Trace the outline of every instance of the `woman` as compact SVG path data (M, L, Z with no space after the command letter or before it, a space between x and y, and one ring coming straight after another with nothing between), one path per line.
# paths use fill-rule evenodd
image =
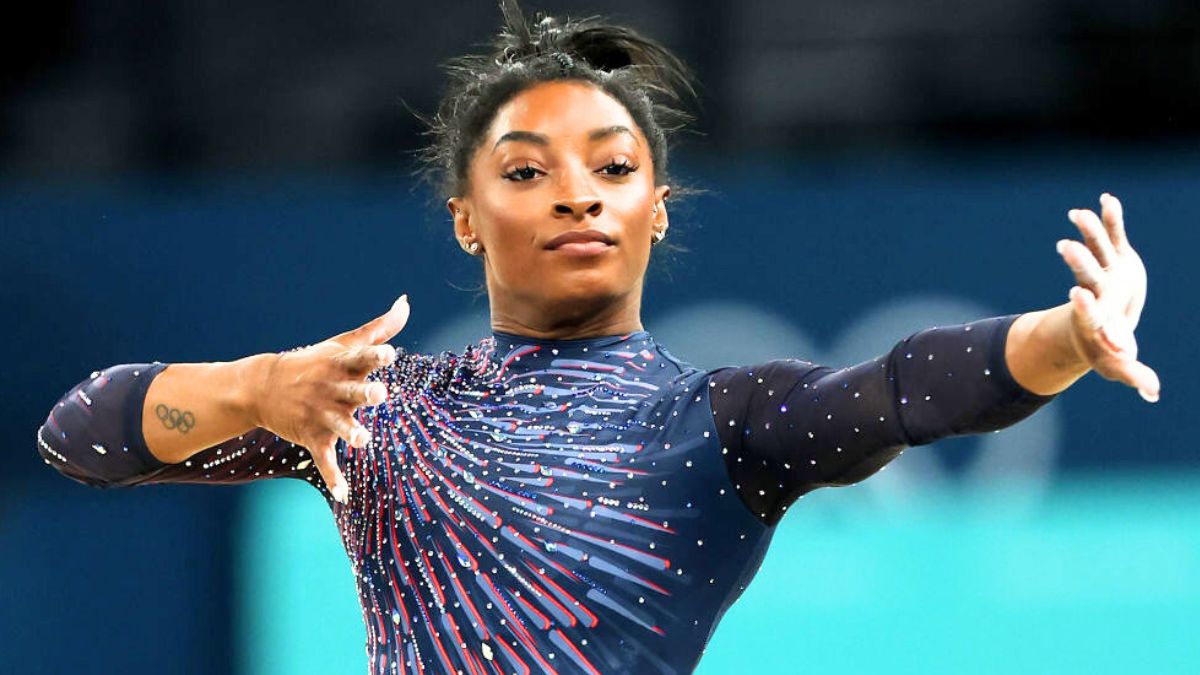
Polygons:
M454 62L452 85L431 125L435 140L426 157L442 180L459 245L484 264L493 333L458 353L415 355L388 346L410 315L404 295L383 316L312 346L225 363L124 364L95 373L63 396L38 432L39 453L62 474L95 486L128 486L169 482L236 483L283 475L311 482L328 501L358 582L371 672L691 672L722 615L754 576L780 518L800 495L821 486L851 484L870 476L908 447L947 436L1000 429L1033 413L1092 368L1156 401L1160 385L1153 371L1137 361L1133 334L1145 296L1145 269L1125 237L1120 202L1104 194L1101 215L1083 209L1069 212L1087 242L1059 241L1059 251L1079 282L1061 307L917 332L877 359L838 370L795 359L703 371L673 356L640 321L641 291L651 249L668 234L667 136L683 119L672 106L688 88L683 65L661 46L631 31L595 21L527 23L512 2L505 2L506 27L492 53Z

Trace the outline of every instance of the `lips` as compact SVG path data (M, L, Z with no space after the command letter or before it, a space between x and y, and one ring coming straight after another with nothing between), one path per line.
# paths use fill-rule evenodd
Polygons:
M545 249L552 250L567 243L576 243L599 242L609 245L614 245L615 243L611 237L602 231L591 229L587 230L573 231L565 232L555 237L546 244Z

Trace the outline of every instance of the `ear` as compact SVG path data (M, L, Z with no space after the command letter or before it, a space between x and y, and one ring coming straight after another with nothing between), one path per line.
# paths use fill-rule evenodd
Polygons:
M655 205L657 208L657 212L654 216L654 228L664 230L669 226L668 217L665 201L670 194L670 187L666 185L661 185L656 187L655 192Z
M671 190L670 186L666 185L659 185L655 187L655 201L660 207L662 206L661 202L665 201L670 196Z
M448 199L446 204L454 223L455 234L455 238L460 241L465 237L473 235L469 224L470 216L469 206L463 198L459 197L453 197Z

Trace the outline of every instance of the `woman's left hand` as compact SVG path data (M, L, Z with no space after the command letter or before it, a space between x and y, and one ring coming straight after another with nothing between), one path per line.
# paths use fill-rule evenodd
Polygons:
M1161 381L1153 370L1137 360L1137 345L1134 335L1145 301L1147 277L1143 263L1126 238L1121 203L1114 197L1106 193L1100 196L1102 216L1086 209L1071 210L1067 216L1078 228L1087 244L1065 238L1057 243L1058 251L1072 271L1078 284L1069 292L1072 308L1071 343L1080 359L1106 379L1122 382L1137 389L1143 398L1151 402L1158 401Z

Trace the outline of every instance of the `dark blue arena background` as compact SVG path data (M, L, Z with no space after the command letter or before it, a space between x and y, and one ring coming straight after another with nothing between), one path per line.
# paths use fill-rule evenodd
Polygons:
M1197 280L1200 216L1200 5L1188 1L1035 0L940 3L924 1L545 2L524 8L574 16L605 13L662 40L694 68L700 83L697 122L671 155L675 178L704 192L671 203L671 240L689 250L650 261L643 322L673 353L704 368L791 356L842 367L875 356L918 328L1057 306L1074 282L1053 246L1079 234L1065 215L1112 191L1125 205L1128 234L1149 270L1149 293L1137 334L1142 359L1163 378L1162 400L1150 406L1132 390L1089 374L1035 417L1003 432L916 448L861 486L810 493L785 517L758 578L721 623L697 672L738 672L749 659L763 672L1195 672L1200 669L1200 484ZM491 2L57 2L28 5L0 34L0 312L5 316L0 497L0 671L19 673L362 673L364 632L349 567L322 501L305 485L163 486L101 491L66 480L37 456L35 432L59 396L96 369L120 363L217 361L307 344L368 321L408 292L412 318L393 344L424 352L461 349L490 331L479 263L456 247L445 210L412 174L422 129L408 109L430 112L443 83L438 63L488 40L500 17Z

